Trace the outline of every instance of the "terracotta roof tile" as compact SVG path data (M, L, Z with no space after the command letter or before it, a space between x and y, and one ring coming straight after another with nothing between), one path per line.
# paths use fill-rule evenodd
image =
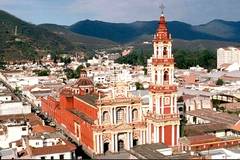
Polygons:
M37 133L42 133L46 132L51 133L56 131L56 129L49 126L46 126L40 125L39 124L32 127L32 132Z

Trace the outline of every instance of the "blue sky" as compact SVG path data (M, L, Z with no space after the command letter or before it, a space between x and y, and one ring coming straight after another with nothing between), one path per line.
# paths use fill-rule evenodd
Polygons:
M139 20L155 20L159 18L160 12L159 6L163 2L166 8L165 10L165 14L168 20L174 20L186 22L192 24L200 24L208 22L214 19L222 19L227 20L240 21L240 0L0 0L0 9L7 11L24 20L35 24L50 23L70 25L78 21L87 19L96 20L100 20L110 22L133 22Z

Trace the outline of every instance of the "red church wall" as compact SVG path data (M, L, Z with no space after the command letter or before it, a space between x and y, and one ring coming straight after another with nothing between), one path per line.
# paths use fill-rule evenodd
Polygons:
M56 101L53 97L48 97L47 99L43 99L41 100L42 104L42 111L46 113L54 119L59 124L63 126L70 132L74 135L75 135L75 133L74 122L78 122L80 124L81 132L81 143L93 149L93 134L92 125L84 121L79 117L75 115L68 110L65 109L69 107L64 106L66 105L70 106L71 102L71 99L67 100L63 95L60 99L61 104L62 108L58 107L59 103L60 102ZM79 111L83 112L93 119L97 119L97 110L80 101L79 100L74 98L75 99L73 104Z
M67 97L63 95L60 95L60 103L61 101L60 106L61 108L70 109L74 108L73 107L73 97Z
M47 115L53 118L54 117L54 113L56 109L59 104L59 102L54 99L54 98L50 96L46 99L42 98L41 103L42 112L48 113L47 114Z
M165 126L164 129L165 132L164 135L165 144L171 146L172 144L172 126L168 125L169 126Z
M170 114L171 112L170 113L170 109L171 111L170 106L165 106L164 109L164 114Z
M94 108L86 103L82 102L82 101L75 97L73 103L74 109L78 109L77 110L84 113L88 116L94 120L97 119L97 110L98 109Z
M79 125L81 125L81 135L82 143L84 143L84 144L92 149L94 149L93 144L93 132L92 127L89 123L85 123L83 122Z

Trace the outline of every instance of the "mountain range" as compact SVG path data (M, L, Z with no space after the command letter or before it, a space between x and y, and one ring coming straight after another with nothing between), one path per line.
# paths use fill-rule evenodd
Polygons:
M100 48L109 48L121 45L136 45L134 46L143 45L143 41L151 41L158 25L158 21L139 21L131 23L112 23L88 20L81 21L69 26L65 26L54 24L43 24L37 25L29 23L14 16L4 11L0 11L0 56L3 56L7 59L21 60L22 59L34 59L51 52L61 53L63 52L67 53L84 52L88 55L94 54L94 50ZM200 25L192 25L177 21L168 22L168 28L174 39L174 44L175 48L190 49L214 49L231 45L238 46L240 42L240 22L234 22L219 20L214 20L206 24Z
M84 20L70 26L69 25L69 29L73 32L90 36L107 39L120 43L123 43L135 41L144 35L152 35L155 33L159 23L158 21L139 21L132 23L111 23L96 21ZM236 42L240 42L240 22L234 22L219 20L214 20L206 24L200 25L192 25L178 21L174 21L168 22L168 27L171 34L174 39L193 40L200 40L198 39L206 40L229 41Z

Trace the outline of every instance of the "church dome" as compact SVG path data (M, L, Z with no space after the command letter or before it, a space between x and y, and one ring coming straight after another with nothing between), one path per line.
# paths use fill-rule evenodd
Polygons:
M88 79L90 78L85 77L81 77L75 84L75 86L93 86L93 84L92 80Z

